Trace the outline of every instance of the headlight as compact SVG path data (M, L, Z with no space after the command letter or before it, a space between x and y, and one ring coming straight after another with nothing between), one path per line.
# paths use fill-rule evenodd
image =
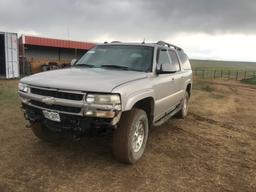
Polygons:
M21 91L27 93L29 92L29 88L28 85L27 85L23 83L19 83L18 86L19 91Z
M101 94L88 94L86 98L86 102L89 104L96 104L109 105L113 105L120 104L121 102L120 96L115 94L110 95L104 94L105 95Z
M119 95L115 94L88 94L86 98L86 102L90 105L86 107L85 114L87 116L97 117L104 118L112 118L116 117L121 110L121 99Z

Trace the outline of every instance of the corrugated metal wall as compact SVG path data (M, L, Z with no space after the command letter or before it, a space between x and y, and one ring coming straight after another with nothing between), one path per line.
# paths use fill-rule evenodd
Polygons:
M44 64L52 63L63 64L69 64L72 59L76 58L76 59L80 58L83 54L87 52L87 50L67 49L63 48L45 47L39 46L25 45L24 49L25 53L24 55L25 57L26 63L31 66L31 71L32 73L36 73L41 71L41 66Z
M37 60L35 59L43 60L41 59L48 60L59 60L59 55L58 48L53 48L49 47L45 48L46 47L32 46L26 46L25 49L25 55L27 60Z
M76 58L76 59L80 58L83 54L87 52L87 50L95 46L95 44L86 42L73 41L57 39L45 38L41 37L25 36L21 36L19 40L20 46L20 59L22 74L25 75L42 71L42 65L51 63L52 64L57 63L58 67L62 67L68 65L72 59Z
M15 78L19 77L19 71L18 52L18 42L17 33L1 32L0 33L0 75L5 78L9 79L10 78Z

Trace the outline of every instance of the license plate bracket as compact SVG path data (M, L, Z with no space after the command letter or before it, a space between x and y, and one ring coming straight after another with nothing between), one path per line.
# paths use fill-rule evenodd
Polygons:
M45 110L41 111L43 112L44 117L52 121L59 122L61 121L59 113L57 112Z

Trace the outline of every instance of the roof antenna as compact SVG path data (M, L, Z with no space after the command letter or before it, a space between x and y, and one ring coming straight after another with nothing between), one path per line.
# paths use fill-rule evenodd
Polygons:
M145 39L144 37L142 44L145 44Z

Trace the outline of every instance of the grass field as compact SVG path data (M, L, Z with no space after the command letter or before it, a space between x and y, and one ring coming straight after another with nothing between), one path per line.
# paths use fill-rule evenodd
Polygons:
M247 79L241 80L241 83L249 84L256 85L256 78L251 78Z
M256 63L250 62L242 62L220 61L198 60L191 60L191 63L193 71L194 77L198 79L212 79L231 80L229 79L238 80L242 80L241 83L254 84L256 77Z
M197 70L203 69L212 70L216 70L231 71L229 70L238 71L256 71L256 62L244 62L226 61L222 61L204 60L190 60L191 64L193 69L199 69Z
M236 82L227 82L217 81L211 82L195 81L189 107L189 115L185 120L171 119L162 126L153 128L150 131L146 152L141 160L133 166L124 165L114 160L111 154L111 135L91 138L84 138L79 141L69 141L52 144L42 142L33 135L31 130L25 127L26 122L20 109L20 104L17 94L17 80L11 81L0 80L0 89L0 187L0 192L18 192L22 191L33 192L102 191L159 191L186 192L197 191L256 192L256 126L255 122L256 116L256 99L256 91L255 86L242 85Z

